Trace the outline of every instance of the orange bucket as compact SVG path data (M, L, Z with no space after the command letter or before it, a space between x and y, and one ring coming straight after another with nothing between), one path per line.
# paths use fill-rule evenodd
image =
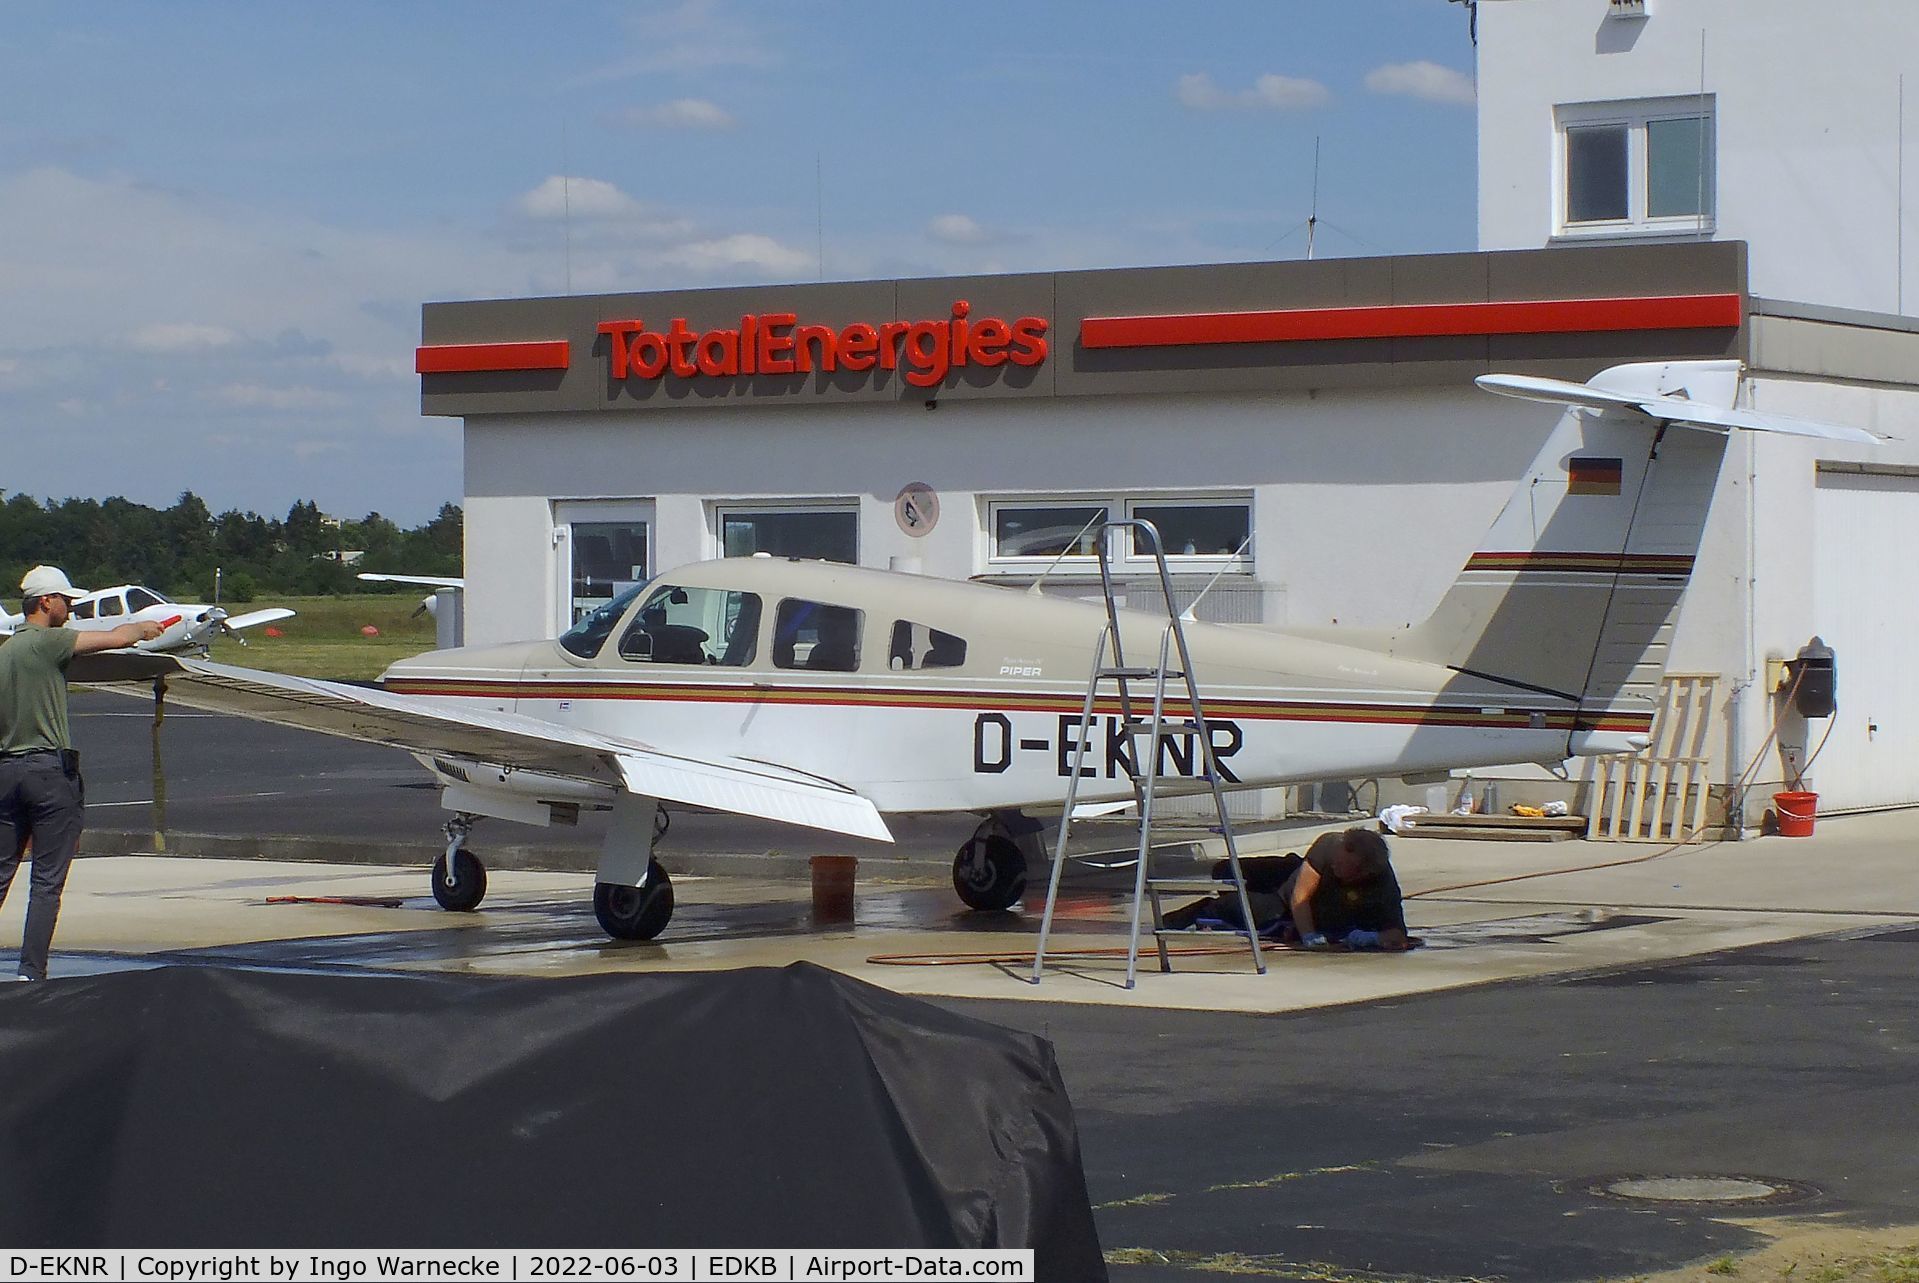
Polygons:
M1811 792L1785 791L1773 794L1778 831L1781 836L1804 837L1813 835L1818 794Z
M815 856L810 859L813 919L817 924L851 923L855 920L854 895L857 858L848 856Z

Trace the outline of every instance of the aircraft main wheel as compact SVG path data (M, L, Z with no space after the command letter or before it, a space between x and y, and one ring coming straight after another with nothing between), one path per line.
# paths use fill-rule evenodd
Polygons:
M1013 841L1001 834L971 839L960 848L954 861L953 880L955 889L962 901L973 909L990 911L1007 909L1020 900L1026 888L1027 871L1025 858Z
M487 880L485 869L479 860L462 846L455 853L452 880L448 882L446 856L437 857L432 869L431 878L433 896L442 908L450 911L467 912L477 908L486 894Z
M674 910L674 895L667 871L656 860L649 863L646 886L638 888L608 883L597 883L594 895L595 915L604 931L613 938L627 940L651 940L667 926Z

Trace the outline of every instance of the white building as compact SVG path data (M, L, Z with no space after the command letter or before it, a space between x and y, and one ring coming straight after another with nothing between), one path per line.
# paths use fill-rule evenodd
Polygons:
M1646 0L1646 17L1617 17L1614 0L1480 0L1481 253L429 304L419 356L424 412L465 418L468 639L477 643L552 633L623 585L693 559L763 550L1024 584L1065 551L1048 591L1088 593L1093 565L1074 535L1095 513L1151 515L1163 528L1185 593L1223 572L1201 615L1253 623L1380 629L1422 617L1452 582L1557 418L1552 408L1486 396L1471 380L1493 370L1582 379L1620 361L1731 356L1746 363L1745 404L1877 429L1903 439L1880 450L1744 438L1731 449L1669 666L1718 681L1705 750L1720 803L1734 779L1761 798L1789 781L1829 724L1798 719L1768 687L1768 662L1821 635L1838 650L1840 710L1807 783L1828 809L1919 802L1919 689L1907 659L1919 609L1919 322L1898 317L1895 122L1878 96L1903 51L1919 49L1919 7L1860 1L1821 7L1817 26L1786 0ZM1512 796L1566 791L1536 770L1514 770ZM1698 92L1701 26L1708 79Z

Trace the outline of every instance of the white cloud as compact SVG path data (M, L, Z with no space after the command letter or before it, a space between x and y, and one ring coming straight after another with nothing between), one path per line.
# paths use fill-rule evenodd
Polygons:
M136 331L129 340L135 348L142 351L158 353L175 353L224 347L237 341L238 335L223 326L182 322L150 324Z
M1259 76L1250 89L1231 92L1220 87L1209 74L1202 72L1181 76L1176 84L1176 96L1183 105L1198 110L1245 109L1299 110L1318 106L1330 100L1330 92L1324 84L1312 79L1291 77L1271 73Z
M538 219L556 219L569 216L586 219L627 217L641 213L644 207L613 184L599 179L553 175L518 198L517 209L525 216Z
M703 72L722 67L767 67L780 61L763 40L769 10L756 11L750 20L738 20L723 14L717 0L685 0L667 10L658 5L633 7L621 17L626 39L636 52L572 78L566 87L578 89L662 72Z
M785 245L768 236L754 233L738 233L718 238L687 243L673 248L662 255L662 262L699 271L735 271L749 269L775 277L792 277L816 265L816 258L807 252Z
M655 106L630 108L614 114L616 124L642 129L654 127L688 129L722 130L734 127L738 122L733 115L709 100L694 98L679 98Z
M976 245L986 242L989 238L987 231L972 217L959 213L947 213L934 218L928 225L928 233L934 240L951 245Z
M1435 103L1470 105L1477 100L1472 78L1460 71L1428 61L1421 60L1377 67L1365 76L1365 87L1376 93L1411 97Z

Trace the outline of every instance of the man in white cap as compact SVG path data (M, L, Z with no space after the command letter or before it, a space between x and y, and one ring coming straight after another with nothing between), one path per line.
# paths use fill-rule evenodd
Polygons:
M31 889L17 979L45 980L49 953L67 873L83 827L84 789L69 732L66 669L73 654L127 647L159 636L164 629L152 621L132 622L111 630L82 632L65 628L72 600L82 594L57 567L36 566L22 580L24 622L0 648L0 820L12 824L14 841L0 845L0 903L4 900L27 847L32 844Z

